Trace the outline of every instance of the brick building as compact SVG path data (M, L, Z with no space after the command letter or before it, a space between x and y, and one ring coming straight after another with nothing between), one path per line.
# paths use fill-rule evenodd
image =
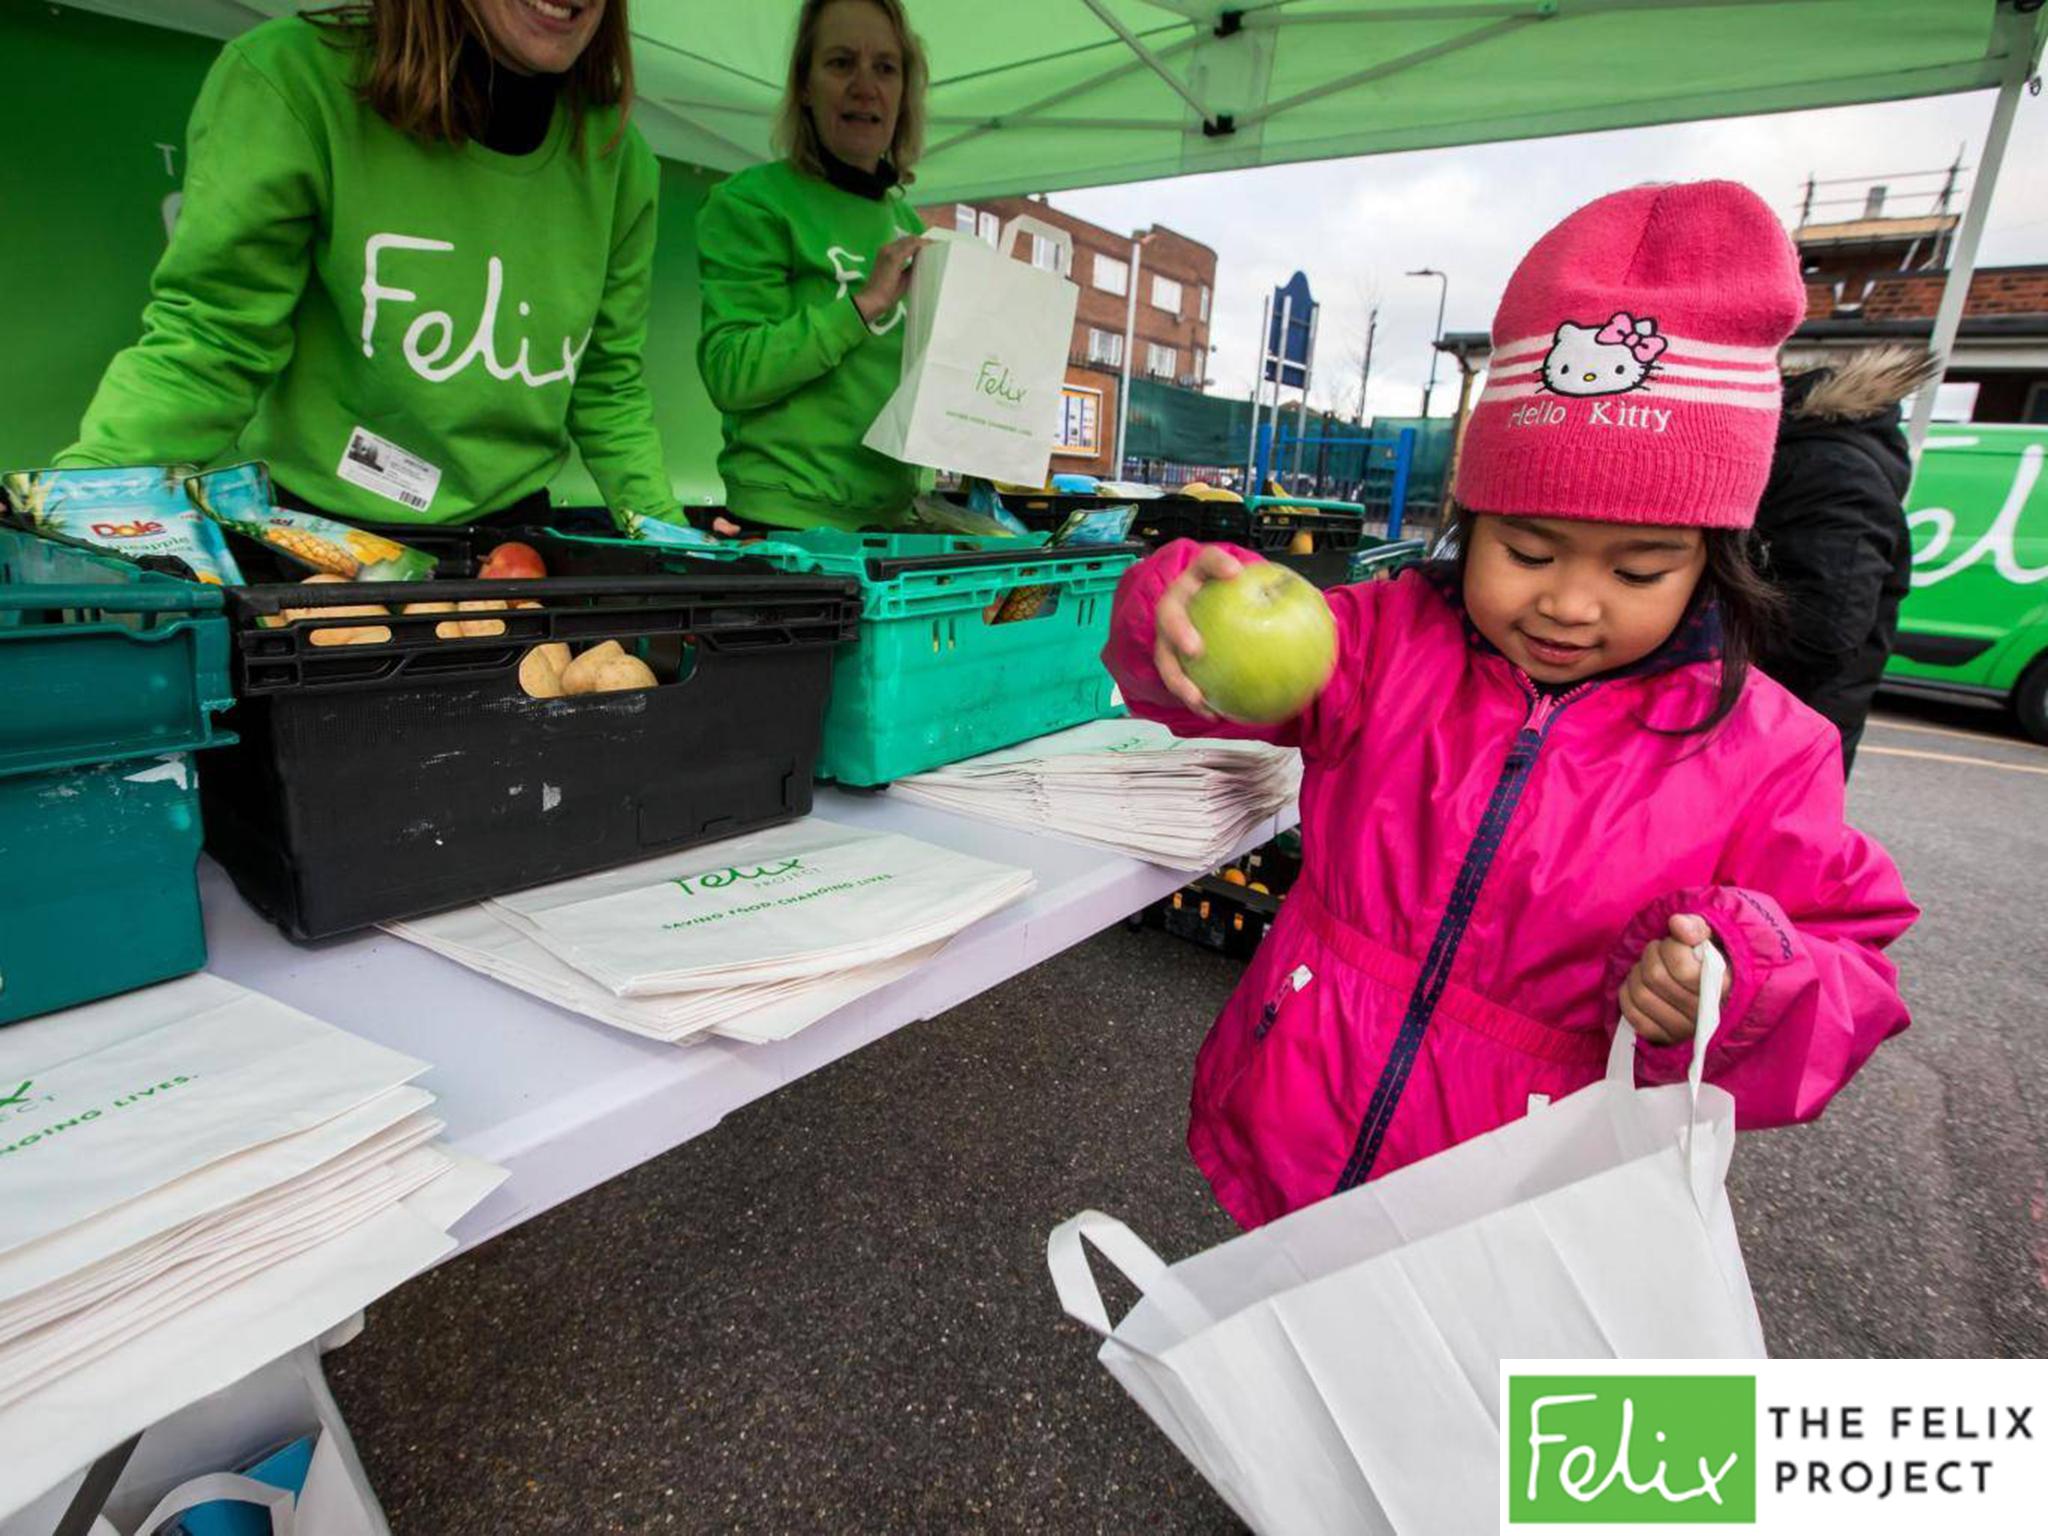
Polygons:
M1891 217L1883 213L1883 188L1873 188L1862 217L1853 220L1804 224L1794 232L1807 279L1807 318L1786 348L1787 361L1889 341L1926 342L1931 336L1958 218L1947 213ZM2048 422L2048 264L1978 268L1973 275L1947 377L1949 385L1975 386L1968 413L1975 422Z
M1073 278L1081 290L1069 353L1066 399L1052 470L1115 478L1114 451L1127 325L1131 336L1131 373L1200 391L1209 385L1209 341L1217 259L1212 249L1161 225L1129 236L1090 223L1033 198L994 198L972 203L949 203L919 209L927 224L977 234L994 244L1005 221L1024 213L1068 232L1074 247ZM1056 260L1051 242L1031 236L1018 241L1013 256L1051 268Z

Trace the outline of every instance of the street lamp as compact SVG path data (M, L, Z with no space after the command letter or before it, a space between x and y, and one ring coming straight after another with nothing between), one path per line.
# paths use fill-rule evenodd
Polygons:
M1447 302L1448 278L1443 272L1432 269L1417 269L1407 273L1408 276L1437 278L1441 284L1439 309L1432 346L1431 367L1422 402L1422 416L1426 421L1429 415L1431 398L1436 378L1438 360L1440 355L1437 345L1442 339L1445 307Z

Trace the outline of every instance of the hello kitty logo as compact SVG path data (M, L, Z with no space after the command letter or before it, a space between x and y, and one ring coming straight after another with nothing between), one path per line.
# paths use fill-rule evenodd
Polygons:
M1667 350L1667 339L1657 333L1657 322L1649 317L1638 319L1625 312L1617 312L1601 327L1566 323L1559 325L1542 367L1542 388L1558 394L1577 397L1622 394L1644 387L1656 371L1656 360Z

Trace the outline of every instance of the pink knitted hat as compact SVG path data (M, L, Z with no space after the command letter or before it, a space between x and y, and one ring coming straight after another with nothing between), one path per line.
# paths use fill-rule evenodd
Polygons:
M1458 502L1477 511L1642 524L1740 528L1751 526L1771 464L1781 404L1776 351L1804 317L1805 293L1797 251L1779 221L1757 194L1731 181L1634 188L1599 199L1572 214L1538 241L1513 274L1494 321L1489 378L1469 421L1454 488Z

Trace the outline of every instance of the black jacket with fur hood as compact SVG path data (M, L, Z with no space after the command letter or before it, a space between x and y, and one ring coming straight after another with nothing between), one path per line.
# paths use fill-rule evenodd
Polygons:
M1759 665L1843 733L1845 764L1851 759L1896 635L1899 606L1909 587L1911 546L1902 503L1912 473L1899 404L1937 370L1924 349L1877 346L1785 377L1784 408L1774 461L1756 522L1767 575L1788 600L1789 613L1762 645Z

